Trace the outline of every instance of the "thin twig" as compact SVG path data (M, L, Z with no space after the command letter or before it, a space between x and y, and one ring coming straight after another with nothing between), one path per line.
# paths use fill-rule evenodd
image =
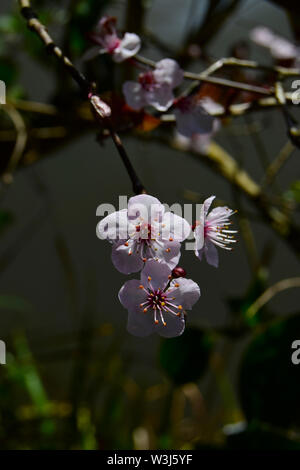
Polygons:
M184 72L184 78L198 82L201 81L227 87L238 89L242 91L246 91L259 94L266 95L272 95L273 90L251 85L245 83L237 82L223 78L215 77L211 77L207 70L200 73ZM136 61L152 68L156 68L156 62L146 58L139 55L136 55L134 58Z
M6 168L2 176L2 181L6 184L11 183L13 178L12 175L13 172L17 166L23 154L27 141L27 135L26 126L21 114L11 105L6 104L3 108L9 116L13 123L15 127L16 133L16 138L14 148L11 155Z
M295 146L288 140L280 151L278 155L269 166L266 170L265 176L261 187L266 188L271 185L274 181L278 173L283 166L291 156L295 150Z
M94 85L88 81L86 77L79 71L76 68L69 58L64 55L61 49L57 46L48 32L46 27L40 22L36 13L31 7L31 3L30 0L19 0L19 2L21 13L26 20L29 29L35 32L42 42L43 42L48 53L54 56L64 67L68 73L75 81L78 85L82 93L84 98L90 100L90 96L94 94ZM120 138L113 129L113 127L110 119L106 118L101 120L104 125L107 123L110 130L110 134L113 140L126 169L130 178L131 179L134 191L144 192L145 190L132 165ZM99 113L95 119L99 120L100 118Z
M246 313L248 318L253 318L260 309L268 302L278 293L287 289L292 288L300 287L300 277L296 277L294 278L290 278L282 280L270 287L260 296L258 298L248 309Z

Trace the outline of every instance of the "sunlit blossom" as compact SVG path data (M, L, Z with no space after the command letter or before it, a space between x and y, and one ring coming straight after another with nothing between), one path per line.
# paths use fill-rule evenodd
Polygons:
M150 70L139 75L138 82L132 81L125 82L123 86L123 91L127 103L132 109L139 110L148 105L152 106L159 111L165 111L172 105L174 100L173 89L177 87L182 81L183 77L183 73L176 61L167 58L157 62L155 70Z
M227 207L217 207L213 209L208 213L210 207L216 196L212 196L205 200L201 210L200 220L196 222L194 230L195 242L195 255L201 260L204 252L207 263L217 268L220 260L216 246L230 251L232 250L232 244L236 242L234 235L238 231L229 229L231 223L229 219L235 212Z
M122 304L128 311L128 317L127 328L130 333L134 335L143 337L155 333L165 337L173 337L181 335L185 328L185 321L184 314L186 310L191 309L200 297L200 288L194 281L185 278L181 278L172 279L171 270L165 263L158 263L153 260L148 260L141 274L141 280L128 280L119 291L119 299Z
M89 34L89 38L99 47L94 48L87 53L85 58L91 58L98 54L107 53L111 54L114 61L117 62L121 62L132 57L137 54L141 46L141 41L138 35L126 32L122 38L118 36L115 24L116 24L116 19L105 15L98 23L95 32Z
M148 259L152 258L157 261L163 261L172 269L177 265L180 257L180 243L187 238L191 230L189 223L183 218L171 212L165 212L165 209L158 199L149 195L143 194L129 198L128 209L123 210L112 213L100 221L97 227L97 231L99 238L108 240L113 244L112 251L112 261L116 268L121 272L127 274L141 270Z

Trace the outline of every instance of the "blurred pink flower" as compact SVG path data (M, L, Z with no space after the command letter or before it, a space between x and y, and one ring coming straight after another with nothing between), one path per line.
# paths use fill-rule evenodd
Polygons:
M194 96L180 98L177 102L174 112L176 118L177 128L178 132L184 136L191 137L195 134L211 134L213 131L215 119L210 113L217 111L222 111L223 107L209 98L198 99Z
M290 41L282 37L275 34L268 28L264 26L258 26L251 30L250 35L252 41L261 46L268 48L273 57L277 59L296 59L299 55L299 48L294 44Z
M175 337L181 335L185 328L184 311L193 307L200 297L200 288L194 281L184 278L179 278L171 280L171 270L165 263L152 260L148 260L141 274L141 280L128 280L119 291L119 299L122 304L128 311L128 316L127 329L131 334L142 337L147 336L153 333L157 333L161 336L166 337Z
M177 265L180 257L180 243L190 235L191 228L188 222L183 218L171 212L165 212L165 209L158 199L150 195L142 194L129 199L128 204L128 208L111 214L101 220L97 226L97 233L99 238L108 240L113 244L112 251L112 259L113 263L118 270L126 275L141 270L148 259L152 258L157 261L162 260L172 269Z
M119 38L115 27L116 19L108 16L103 16L98 24L95 32L89 34L89 39L102 48L92 48L85 56L86 59L90 59L98 54L105 53L111 54L114 61L117 62L121 62L134 56L139 50L141 46L141 40L135 33L125 33L123 38Z
M195 241L195 255L201 260L204 252L207 263L218 268L219 260L218 252L216 246L220 247L226 250L232 250L230 244L235 243L234 234L238 232L234 230L228 230L231 223L228 218L236 212L226 207L217 207L213 209L208 213L209 208L215 197L214 195L205 200L200 215L200 220L196 222L194 231Z
M123 86L123 91L127 103L132 109L139 110L148 105L152 106L159 111L165 111L172 105L174 100L173 89L177 87L183 80L183 73L176 61L167 58L157 62L154 70L143 73L139 75L138 82L132 81L125 82Z

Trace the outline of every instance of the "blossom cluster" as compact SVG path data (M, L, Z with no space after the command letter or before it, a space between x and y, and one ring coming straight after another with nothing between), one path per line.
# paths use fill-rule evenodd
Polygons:
M128 311L128 332L138 336L146 336L154 332L162 336L169 337L177 336L184 333L186 310L190 310L200 297L200 288L195 282L185 277L185 270L177 266L181 255L181 245L189 236L192 230L195 241L195 254L201 260L204 255L208 263L216 267L218 266L218 257L217 246L229 250L234 242L234 230L228 230L230 223L229 218L234 212L226 207L217 207L209 212L210 206L215 196L208 198L202 206L199 220L191 227L188 221L170 211L166 212L163 204L155 197L146 194L142 194L129 199L127 208L111 213L99 222L97 226L97 234L99 238L109 241L112 245L112 261L115 267L122 273L127 275L141 270L141 280L130 280L125 283L119 292L119 300Z
M196 93L175 97L174 90L182 84L184 79L184 73L177 62L170 58L165 58L157 62L154 67L143 64L137 63L135 57L141 48L141 40L136 34L126 32L123 37L119 36L116 27L116 19L112 17L103 17L99 22L95 31L88 36L96 46L86 54L86 58L90 58L96 55L105 53L110 54L114 62L122 62L129 59L133 64L143 68L136 80L126 81L123 85L123 92L127 105L134 110L139 111L150 106L154 111L163 113L171 109L176 119L177 133L190 139L195 137L207 143L219 127L217 119L210 113L221 107L209 97L199 98Z
M200 297L200 287L192 280L186 278L185 270L178 266L182 244L192 233L194 238L195 254L200 261L204 256L210 265L217 267L219 262L217 247L229 250L234 242L235 230L229 230L229 218L234 212L226 207L217 207L209 212L210 206L215 196L208 198L202 206L199 219L192 226L186 219L166 210L163 204L153 196L143 194L130 198L127 208L110 214L97 224L97 234L99 238L108 240L112 245L112 262L120 272L127 275L141 271L140 280L128 280L119 291L119 300L128 311L128 332L138 336L146 336L154 332L166 337L174 337L183 333L186 319L186 311L191 309ZM129 61L138 67L140 72L135 80L126 81L122 88L127 105L133 110L138 111L151 107L156 116L171 110L176 119L177 139L183 140L185 144L203 151L207 148L211 137L219 128L220 124L213 116L224 109L208 95L202 96L194 90L175 95L175 91L183 84L185 74L176 61L171 58L165 58L155 63L142 60L137 55L141 45L141 40L136 34L127 32L122 36L117 31L115 18L103 17L99 22L96 29L89 37L97 46L86 54L90 58L96 54L110 54L115 62ZM104 117L110 116L110 112L97 97L92 96L91 101L94 111Z

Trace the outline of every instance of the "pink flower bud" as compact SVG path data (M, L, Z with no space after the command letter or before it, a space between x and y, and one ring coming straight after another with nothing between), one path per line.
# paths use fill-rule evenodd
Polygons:
M107 118L111 116L111 108L103 101L102 101L100 97L96 95L92 95L88 97L94 109L99 116L103 119L103 118Z
M172 277L175 278L186 277L186 273L187 274L185 269L181 267L177 266L179 267L174 268L172 271Z

